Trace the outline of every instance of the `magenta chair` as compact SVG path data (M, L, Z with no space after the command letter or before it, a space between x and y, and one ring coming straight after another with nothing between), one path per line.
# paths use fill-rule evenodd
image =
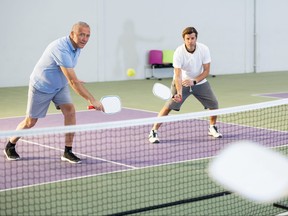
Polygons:
M149 53L149 60L148 62L152 69L152 73L150 78L148 78L146 79L155 78L154 75L154 69L158 67L163 64L163 55L162 50L150 50ZM161 80L160 78L157 79Z

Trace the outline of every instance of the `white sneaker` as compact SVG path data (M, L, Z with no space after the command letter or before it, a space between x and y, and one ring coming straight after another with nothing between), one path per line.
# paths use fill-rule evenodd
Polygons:
M212 124L209 128L208 135L212 136L216 138L222 138L222 134L218 132L218 130L216 126L214 124L212 127Z
M160 141L157 134L157 130L151 130L148 139L149 137L149 142L152 143L159 143Z

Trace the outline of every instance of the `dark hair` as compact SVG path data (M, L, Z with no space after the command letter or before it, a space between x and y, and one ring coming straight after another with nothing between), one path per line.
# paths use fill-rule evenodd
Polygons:
M197 39L198 35L198 33L196 29L193 27L188 27L184 29L182 33L182 37L184 38L186 34L190 34L195 33Z

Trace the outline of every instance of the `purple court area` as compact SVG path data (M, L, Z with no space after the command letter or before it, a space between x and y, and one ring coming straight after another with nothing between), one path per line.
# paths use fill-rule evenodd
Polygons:
M140 118L155 117L157 113L151 112L132 109L124 108L119 113L113 114L105 114L105 113L93 110L87 111L83 111L77 112L77 124L90 124L103 122L116 121L133 119ZM39 119L35 127L36 128L51 127L64 126L64 120L63 116L59 110L59 114L50 114L43 118ZM0 118L0 131L7 130L14 130L20 121L24 120L24 117L15 117L11 118Z
M274 93L260 94L257 96L270 97L277 98L281 99L288 98L288 93L286 92L282 92L284 93Z
M165 123L158 132L161 139L161 144L150 144L147 138L152 125L121 128L91 132L80 132L76 134L73 150L82 160L82 164L72 164L65 162L61 162L60 158L63 152L64 144L64 140L63 136L53 137L47 135L43 137L23 139L16 148L22 159L18 161L7 161L4 156L0 157L0 176L4 176L0 181L0 190L60 181L117 172L121 172L129 170L135 170L146 167L150 167L190 160L205 158L213 156L226 145L234 141L243 140L251 140L262 143L267 146L284 145L288 143L288 136L287 132L279 131L275 131L232 124L220 123L218 125L224 135L223 139L216 139L207 135L208 121L194 119L182 122ZM128 109L124 109L120 113L113 115L107 115L97 112L81 112L77 113L78 124L93 123L108 121L114 121L141 118L155 117L156 113ZM50 115L39 123L38 127L49 126L49 127L62 125L62 118L60 114L57 115ZM13 129L18 122L19 118L0 119L2 130Z

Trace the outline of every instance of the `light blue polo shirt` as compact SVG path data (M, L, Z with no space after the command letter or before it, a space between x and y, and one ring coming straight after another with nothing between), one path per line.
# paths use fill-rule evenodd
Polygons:
M53 93L58 91L62 88L68 84L68 82L63 72L61 71L60 66L67 68L73 68L76 66L78 58L80 54L81 49L75 49L72 44L70 40L69 35L58 39L49 44L40 58L35 67L30 77L30 84L38 90L45 93Z

